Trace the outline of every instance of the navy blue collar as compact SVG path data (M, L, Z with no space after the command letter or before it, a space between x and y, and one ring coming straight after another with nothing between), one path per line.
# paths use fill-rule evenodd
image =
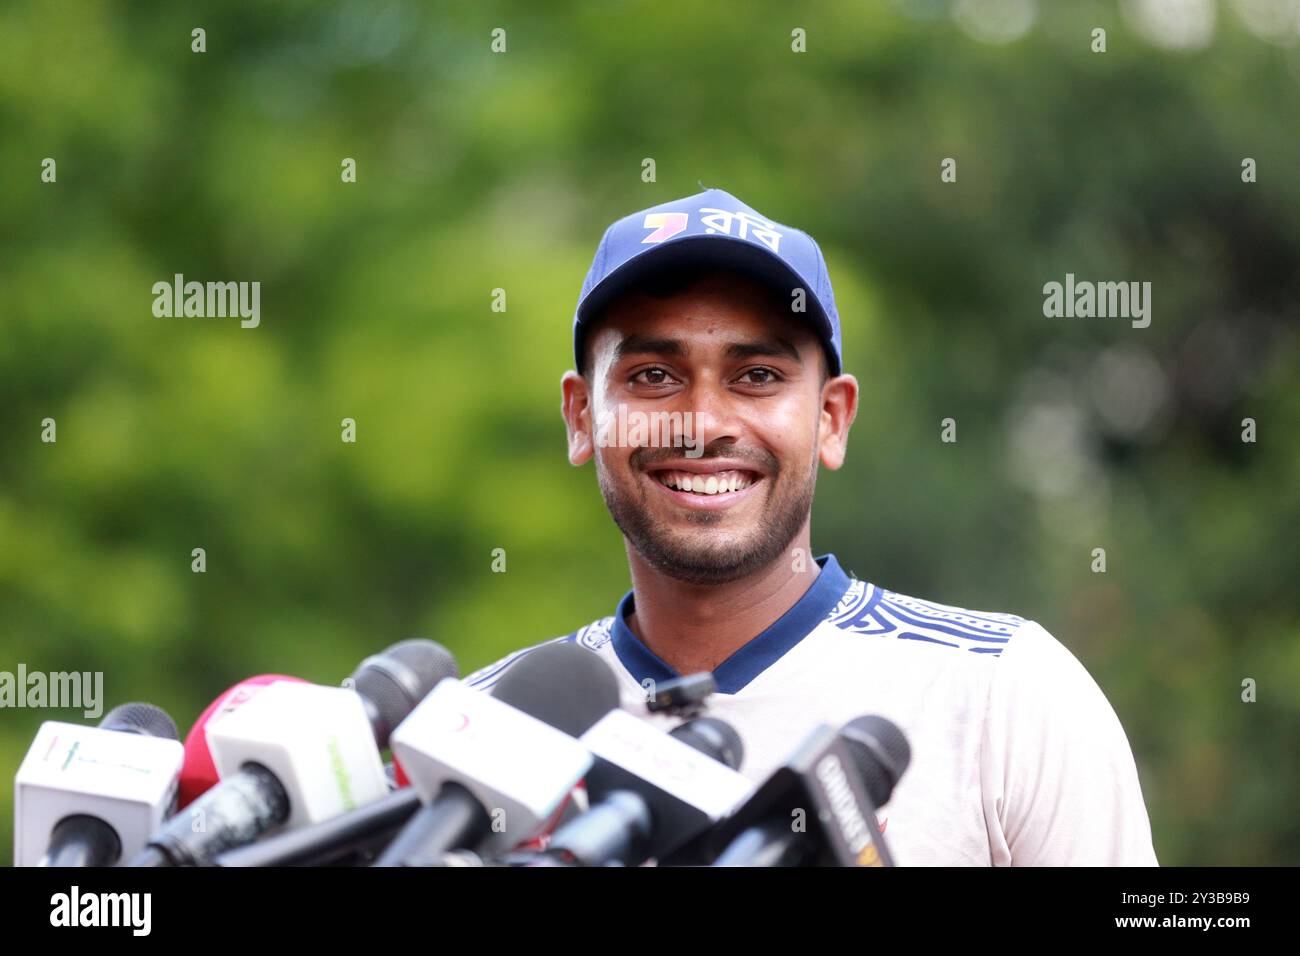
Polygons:
M719 693L736 694L790 650L832 612L851 583L832 554L816 558L821 571L802 597L783 615L721 663L713 672ZM647 678L661 682L681 676L645 645L631 630L626 622L634 607L634 594L630 591L621 599L616 612L612 633L612 645L621 663L638 682L643 684Z

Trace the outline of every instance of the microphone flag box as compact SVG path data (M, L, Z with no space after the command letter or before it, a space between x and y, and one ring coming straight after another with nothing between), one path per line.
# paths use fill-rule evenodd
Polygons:
M587 749L567 734L498 699L471 688L455 678L445 678L394 731L391 738L392 752L426 805L434 800L444 783L455 782L465 787L492 814L504 812L504 829L500 829L494 817L489 846L509 848L541 831L592 763Z
M216 718L207 725L206 737L219 778L235 774L247 763L257 763L276 775L289 796L290 813L286 828L321 822L384 796L389 791L373 731L360 696L352 689L278 680L266 686L239 707Z
M122 861L141 850L173 806L185 750L179 741L48 720L42 724L15 777L15 866L35 866L47 850L53 827L66 816L81 814L100 818L114 828L122 845Z
M590 728L580 739L597 760L586 781L589 795L603 794L618 789L632 789L645 796L656 819L656 853L667 854L710 825L730 814L754 792L751 780L627 711L613 710ZM648 791L642 784L652 785Z
M793 810L803 809L807 816L806 840L817 849L813 865L821 866L874 867L894 866L893 860L878 829L875 811L848 747L834 726L818 724L792 755L761 784L750 798L711 835L715 852L720 852L746 829L772 819L790 820Z

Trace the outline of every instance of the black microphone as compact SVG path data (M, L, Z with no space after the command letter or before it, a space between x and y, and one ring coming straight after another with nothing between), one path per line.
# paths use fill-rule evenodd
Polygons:
M755 792L751 798L717 829L714 845L722 847L713 866L893 866L893 862L877 824L875 810L886 802L910 761L910 748L900 728L880 716L865 716L854 719L838 732L825 725L819 726Z
M384 847L422 806L419 795L412 787L404 787L359 808L314 825L291 830L221 854L214 861L217 866L230 867L312 866L329 865L363 865L371 854Z
M475 850L487 842L499 844L527 839L545 822L534 810L543 805L550 810L561 805L591 759L571 737L578 735L619 704L617 679L597 654L568 642L555 642L532 649L512 663L492 690L491 698L510 707L502 708L480 692L445 684L429 697L394 736L394 751L415 787L429 800L374 864L381 867L439 865L452 850ZM520 757L517 736L540 732L536 745L555 755L546 762L558 769L548 780L522 779L512 763ZM493 830L491 809L512 807L505 830ZM482 733L468 755L464 749L464 733ZM457 713L465 724L449 729L445 717ZM536 720L550 727L536 729ZM577 770L566 775L559 767Z
M122 841L115 827L96 814L80 813L64 817L53 827L47 850L37 865L55 867L91 867L116 865L122 855ZM179 739L176 725L167 713L154 705L136 702L119 705L104 716L97 727L101 729L174 741Z
M687 744L696 750L735 770L739 770L744 758L744 746L739 734L731 725L720 719L706 716L701 716L685 722L674 728L669 735Z
M651 858L659 859L680 848L708 825L705 818L694 828L682 819L669 819L674 799L658 784L622 767L603 767L590 773L586 787L594 803L588 811L557 830L541 855L568 865L597 866L615 863L631 867ZM743 761L744 745L734 728L718 718L699 717L675 727L669 735L731 770L737 770ZM660 762L662 767L675 760L674 748L668 747ZM510 862L524 862L528 865L549 865L544 861L515 859ZM688 773L690 763L677 763Z
M285 682L271 683L239 709L209 725L206 736L215 757L232 768L219 782L166 824L131 862L133 866L175 866L208 864L221 854L250 843L273 828L294 820L303 825L318 823L347 810L337 776L345 774L349 797L363 804L387 794L389 788L377 753L392 731L436 683L457 673L453 656L432 640L402 641L363 662L347 682L351 690ZM329 736L328 758L322 759L323 738Z
M179 740L178 729L170 716L161 708L148 703L133 702L119 705L106 714L99 724L100 728L120 732L171 740Z
M574 738L579 737L601 717L619 706L618 680L599 655L569 642L557 642L539 646L515 661L500 677L491 691L492 696Z
M427 639L416 638L398 642L380 653L366 658L342 685L356 690L363 700L378 749L387 749L392 731L442 679L458 676L458 668L450 652L435 642Z

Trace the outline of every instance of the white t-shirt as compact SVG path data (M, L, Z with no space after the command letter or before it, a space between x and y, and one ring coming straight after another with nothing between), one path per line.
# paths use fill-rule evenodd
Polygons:
M839 726L863 714L878 714L900 726L911 747L911 763L877 818L897 865L1157 865L1134 759L1123 728L1104 694L1076 658L1039 624L1013 615L971 611L910 598L846 576L833 555L817 559L822 571L794 607L714 670L718 691L709 700L707 712L736 728L746 749L740 771L758 784L820 723ZM615 613L556 640L574 642L602 656L618 678L623 707L668 730L680 719L647 712L644 680L659 682L679 676L643 644L625 624L634 602L629 592ZM470 675L468 683L486 691L528 647Z

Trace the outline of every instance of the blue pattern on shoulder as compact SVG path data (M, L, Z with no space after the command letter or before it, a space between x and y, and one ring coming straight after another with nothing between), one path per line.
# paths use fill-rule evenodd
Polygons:
M976 611L926 601L883 589L864 581L854 580L826 621L847 631L944 646L997 657L1025 620L1017 615Z

